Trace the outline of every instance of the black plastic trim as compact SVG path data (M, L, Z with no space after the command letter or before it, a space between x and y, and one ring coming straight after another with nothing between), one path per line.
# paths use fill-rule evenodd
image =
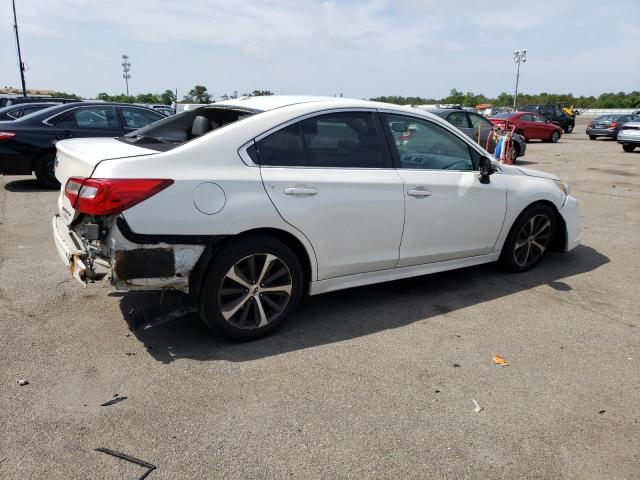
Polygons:
M229 235L190 235L158 234L142 234L134 232L130 227L124 217L118 217L116 221L117 226L124 237L131 242L139 244L154 244L163 243L184 245L192 244L204 245L215 244Z

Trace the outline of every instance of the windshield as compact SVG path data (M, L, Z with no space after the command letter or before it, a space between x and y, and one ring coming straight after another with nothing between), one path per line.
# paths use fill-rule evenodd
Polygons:
M255 110L245 109L240 107L207 105L193 110L183 112L173 116L165 118L127 134L119 140L160 151L167 151L205 134L235 122L245 119L259 112Z
M511 113L507 112L508 113L500 113L495 115L494 114L492 118L504 119L508 119L512 117L515 114Z

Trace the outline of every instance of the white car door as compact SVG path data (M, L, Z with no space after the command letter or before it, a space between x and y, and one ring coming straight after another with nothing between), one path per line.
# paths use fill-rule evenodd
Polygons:
M402 178L406 197L405 222L398 267L409 266L486 254L492 251L503 224L506 210L506 188L500 174L491 175L489 184L480 183L476 165L480 155L459 136L429 120L397 114L384 114L385 122L389 127L388 136L394 145L398 172Z
M255 147L265 189L283 219L303 233L313 246L318 262L319 280L341 276L391 268L397 264L404 219L403 183L394 168L379 120L374 111L350 110L311 116L256 139Z

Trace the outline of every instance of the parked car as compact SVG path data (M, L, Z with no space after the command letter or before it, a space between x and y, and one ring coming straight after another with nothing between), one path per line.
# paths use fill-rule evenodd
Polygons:
M12 105L28 103L40 103L44 102L65 103L76 103L80 100L75 99L63 98L58 97L38 96L2 96L0 99L0 108Z
M166 116L170 116L176 114L175 109L168 105L149 105L150 106L147 106L155 111L159 112Z
M633 152L636 147L640 146L640 120L626 123L621 127L618 133L617 138L618 143L621 143L622 147L625 152Z
M539 114L546 118L563 129L564 133L571 133L575 127L575 117L567 114L560 105L527 105L519 109L521 111L531 112Z
M48 108L16 120L0 122L0 173L7 175L29 175L34 171L40 185L56 189L59 185L54 174L55 145L58 140L79 137L117 137L166 117L159 113L147 108L133 105L101 102L82 102L71 104L64 104Z
M580 240L579 202L569 194L568 186L553 175L491 161L486 151L445 120L415 108L342 98L268 96L228 100L173 116L119 138L65 140L58 143L56 175L62 186L52 227L58 252L74 277L84 283L108 277L118 290L173 289L188 292L206 324L217 332L243 341L263 336L284 323L305 293L310 295L495 261L518 273L534 267L549 249L572 250Z
M491 122L495 125L501 126L502 128L515 126L515 133L524 137L526 141L534 139L538 139L555 143L561 138L563 131L560 127L538 114L518 111L498 114L490 118Z
M437 110L430 110L430 112L441 117L462 131L477 142L483 147L487 146L487 140L494 128L494 124L487 118L477 113L453 109L441 109ZM524 156L526 152L526 142L523 136L514 133L511 140L510 159L512 163L516 162L517 158ZM490 151L492 154L495 147L489 142Z
M616 139L623 124L633 121L640 121L640 116L628 114L621 115L617 114L610 115L602 115L589 122L586 129L586 134L589 136L590 140L595 140L599 137L604 137Z
M25 104L18 104L0 108L0 121L12 121L32 113L57 105L59 103L29 103Z

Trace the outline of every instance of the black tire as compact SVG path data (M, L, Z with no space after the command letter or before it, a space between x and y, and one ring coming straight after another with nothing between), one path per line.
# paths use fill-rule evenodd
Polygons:
M55 151L41 155L35 162L34 171L38 182L41 186L52 189L60 189L60 184L56 178L54 173L55 155Z
M302 296L304 282L302 266L296 254L285 244L271 237L261 235L242 238L227 245L214 255L205 274L200 291L199 313L204 322L216 333L237 341L247 341L264 337L282 325L297 306ZM266 269L267 255L275 257ZM287 299L287 291L272 291L280 288L287 289L290 285ZM266 284L260 284L259 278L266 280ZM270 290L263 294L262 287ZM277 281L269 282L275 276ZM249 265L253 257L253 266ZM260 326L263 321L267 322Z
M570 134L574 129L574 124L569 124L564 130L565 133Z
M557 143L560 137L560 135L557 130L554 130L551 135L550 139L548 140L552 143Z
M510 144L509 156L511 163L515 165L519 154L519 150L517 144Z
M589 135L589 139L592 140L596 140L597 137L594 135Z
M549 249L554 238L557 224L556 212L550 206L542 204L536 204L524 210L514 223L503 246L499 262L504 268L512 272L523 272L531 269L536 266ZM543 245L542 251L537 245ZM526 235L532 231L534 235ZM544 226L548 220L548 227ZM532 237L535 241L531 242Z
M636 146L635 145L627 144L623 144L622 147L624 151L625 152L630 153L634 151Z

